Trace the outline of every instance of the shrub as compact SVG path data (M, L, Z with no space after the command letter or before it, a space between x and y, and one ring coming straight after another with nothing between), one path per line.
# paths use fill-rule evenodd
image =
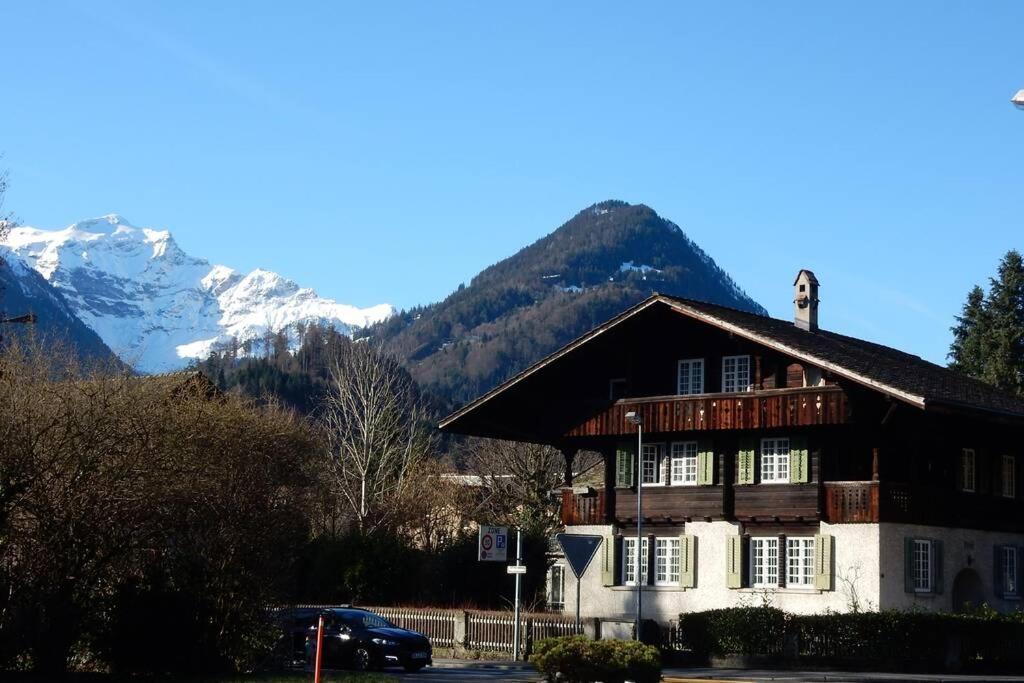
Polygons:
M751 655L779 655L785 638L787 615L780 610L769 606L720 609L693 613L686 613L680 616L680 635L685 646L702 657L734 654Z
M622 683L627 680L643 683L655 683L660 679L661 669L659 654L657 648L634 641L601 640L593 641L582 635L544 639L535 645L531 660L549 681L559 680L568 683L587 683L595 681L606 683Z

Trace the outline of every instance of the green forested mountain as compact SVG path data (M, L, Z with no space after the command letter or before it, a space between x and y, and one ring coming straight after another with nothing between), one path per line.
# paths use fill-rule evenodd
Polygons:
M609 200L585 209L549 235L483 271L441 302L405 311L359 333L371 337L401 359L424 388L453 407L466 402L607 319L656 292L703 300L763 314L765 310L745 294L721 268L673 223L657 215L650 207Z

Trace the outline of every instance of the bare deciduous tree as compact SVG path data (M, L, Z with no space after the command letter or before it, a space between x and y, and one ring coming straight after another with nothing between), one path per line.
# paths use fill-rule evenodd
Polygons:
M319 413L330 453L330 472L339 502L360 530L367 533L392 526L400 516L396 503L404 498L415 481L410 475L418 464L429 454L433 445L433 429L428 408L412 378L394 359L380 352L367 343L352 343L335 358L331 367L329 388Z

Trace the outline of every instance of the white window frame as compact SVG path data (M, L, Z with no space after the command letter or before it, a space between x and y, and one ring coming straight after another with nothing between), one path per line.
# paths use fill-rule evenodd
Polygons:
M655 586L679 586L681 573L681 554L680 539L676 537L655 537Z
M932 541L927 539L912 539L912 550L910 559L912 564L911 572L914 593L930 593L934 591L935 568L934 545Z
M558 563L552 565L549 571L548 590L548 605L549 609L565 610L565 565ZM555 601L556 593L557 586L557 594L560 598L560 600Z
M1002 583L1002 594L1009 596L1016 596L1020 594L1018 558L1017 548L1012 546L1002 546L1001 559L1000 575Z
M1016 460L1014 456L1004 454L1001 458L1001 492L1003 497L1008 498L1016 498Z
M779 555L779 536L770 537L754 537L750 539L750 582L752 588L778 588Z
M786 484L790 483L791 474L789 464L789 457L791 445L789 437L769 437L761 439L760 460L760 482L767 484Z
M963 448L961 454L960 462L961 474L961 490L964 492L970 492L972 493L976 491L976 454L974 449L970 448Z
M623 552L622 581L623 585L632 586L637 585L635 579L635 557L636 537L623 537ZM643 536L641 546L641 585L648 585L649 577L649 537Z
M743 392L748 391L750 386L750 354L741 354L743 355L724 356L722 359L722 393ZM744 365L744 373L740 374L740 366ZM729 369L729 365L733 365L732 369Z
M681 442L672 442L671 447L670 479L669 484L673 486L696 486L698 470L698 443L694 441L685 441Z
M815 537L786 537L786 586L794 588L814 588L815 582L815 575L814 562L816 547Z
M664 472L665 444L661 443L643 443L640 467L640 484L645 487L664 486L665 484ZM648 451L649 449L654 452L654 480L650 481L646 480L647 474L645 470L646 466L649 462Z
M704 393L704 358L680 359L677 364L677 395L695 395ZM683 377L683 370L685 366L687 373L687 377L686 386L684 386Z

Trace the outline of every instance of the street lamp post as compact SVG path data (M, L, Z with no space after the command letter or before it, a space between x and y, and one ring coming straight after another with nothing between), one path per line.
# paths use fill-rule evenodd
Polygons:
M642 530L643 519L642 514L642 419L634 410L625 414L626 421L637 426L637 448L636 471L637 531L634 549L634 575L636 590L635 638L638 642L641 638L642 600L642 574L641 570Z

